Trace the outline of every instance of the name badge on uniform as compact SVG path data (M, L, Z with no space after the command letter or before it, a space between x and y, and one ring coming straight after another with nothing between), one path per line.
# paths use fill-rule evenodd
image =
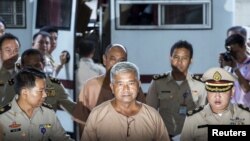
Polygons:
M183 101L181 105L180 103L179 114L183 115L186 115L187 111L187 107L186 102L187 97L189 94L190 93L189 90L186 90L186 92L184 92L182 96L183 96Z
M179 114L183 115L181 114L186 115L187 111L187 106L182 104L181 106L180 104L179 113Z

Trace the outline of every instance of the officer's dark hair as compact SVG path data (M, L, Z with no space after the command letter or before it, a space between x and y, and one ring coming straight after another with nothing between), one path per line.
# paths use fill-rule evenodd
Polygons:
M247 32L245 28L241 26L236 25L238 26L233 26L229 28L228 28L227 32L227 36L230 31L235 32L242 35L242 36L246 37L247 36Z
M21 64L23 65L26 63L24 62L25 60L24 61L25 57L32 55L38 55L39 56L41 61L43 64L44 65L45 65L45 61L44 56L38 49L34 49L30 48L32 49L28 49L23 52L21 56Z
M42 31L40 31L36 33L33 35L33 41L35 41L38 36L41 35L45 37L49 37L50 39L50 34L48 32Z
M82 39L82 41L81 39L78 46L79 48L79 53L80 57L86 57L93 53L95 50L95 43L93 41L87 40Z
M107 55L110 49L114 47L119 47L123 49L126 54L127 57L127 48L124 46L120 44L115 44L117 43L113 44L110 44L106 47L105 52L104 54Z
M40 30L40 31L44 31L49 33L54 32L58 33L58 28L54 26L43 26Z
M22 89L25 88L33 88L35 85L36 78L38 78L45 79L46 77L45 73L37 69L29 67L26 67L22 69L15 75L14 80L15 84L14 82L14 87L16 94L20 95Z
M6 24L4 19L0 17L0 23L2 23L6 29Z
M245 39L242 35L238 34L234 34L226 38L225 42L225 46L229 46L234 44L238 44L241 48L242 47L245 45Z
M21 45L20 42L18 38L19 37L17 37L14 35L10 33L7 33L3 34L0 38L0 51L2 49L2 45L4 41L9 39L10 40L16 40L18 42L19 46L20 49Z
M172 56L175 49L185 48L185 49L189 50L190 54L190 58L192 59L193 55L193 47L192 46L188 41L184 40L179 40L181 41L177 41L171 48L170 55Z

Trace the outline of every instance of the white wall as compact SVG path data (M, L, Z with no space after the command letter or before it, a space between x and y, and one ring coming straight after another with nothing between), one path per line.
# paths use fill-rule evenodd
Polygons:
M181 40L186 40L193 44L194 52L193 63L190 69L192 73L202 73L209 68L214 66L218 66L218 57L219 53L225 51L224 46L224 42L226 35L226 31L233 23L233 16L232 12L234 4L234 0L213 0L212 7L212 29L206 30L129 30L115 30L114 16L114 12L111 12L111 18L112 22L111 31L111 43L119 43L125 45L128 49L128 60L135 63L139 66L141 74L153 74L165 72L171 69L169 61L170 48L176 41ZM111 10L114 11L114 2L111 2Z

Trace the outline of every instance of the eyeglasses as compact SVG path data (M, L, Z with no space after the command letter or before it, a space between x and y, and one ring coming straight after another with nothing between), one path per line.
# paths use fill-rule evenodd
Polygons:
M127 137L131 136L130 135L130 127L131 123L135 120L133 117L127 117Z

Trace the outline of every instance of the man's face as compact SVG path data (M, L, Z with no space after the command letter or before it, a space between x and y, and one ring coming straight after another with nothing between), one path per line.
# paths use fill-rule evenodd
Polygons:
M50 39L51 45L48 49L49 54L50 54L56 49L57 45L58 34L55 32L51 32L50 35L51 36Z
M1 21L0 24L0 38L5 32L5 27Z
M120 47L112 47L106 55L103 55L103 62L106 68L106 70L110 70L116 63L124 61L127 61L127 55L124 49Z
M115 96L117 102L126 103L130 103L134 101L135 101L136 98L139 91L140 83L138 79L136 77L135 73L132 71L128 71L124 72L120 72L114 76L114 82L110 84L112 91Z
M224 92L208 92L207 95L208 103L209 103L211 108L213 112L218 113L220 113L224 111L227 107L229 103L232 96L233 90L232 88L231 90Z
M171 65L174 72L180 72L184 74L186 74L188 71L189 65L191 64L191 60L190 51L188 49L184 48L176 48L173 52L173 53L170 59L171 61Z
M244 45L245 46L241 46L238 44L233 44L231 45L230 46L230 53L236 60L236 62L238 58L241 58L242 54L245 54L246 50L246 46Z
M6 69L10 69L14 67L14 65L18 58L19 48L20 47L18 41L14 39L7 39L3 41L2 46L0 52L0 56L3 63Z
M46 88L46 84L45 79L40 78L36 77L35 83L35 87L31 88L26 88L26 89L25 93L26 91L25 99L27 104L33 108L40 107L45 100L45 99L47 96L46 91L45 93Z
M23 58L23 62L22 67L31 67L41 70L43 70L44 66L44 62L42 62L40 55L34 54L35 55L30 55L26 56Z
M47 53L49 48L50 48L51 44L50 43L50 38L48 36L38 35L34 41L33 40L33 44L32 48L34 49L38 49L43 54Z

